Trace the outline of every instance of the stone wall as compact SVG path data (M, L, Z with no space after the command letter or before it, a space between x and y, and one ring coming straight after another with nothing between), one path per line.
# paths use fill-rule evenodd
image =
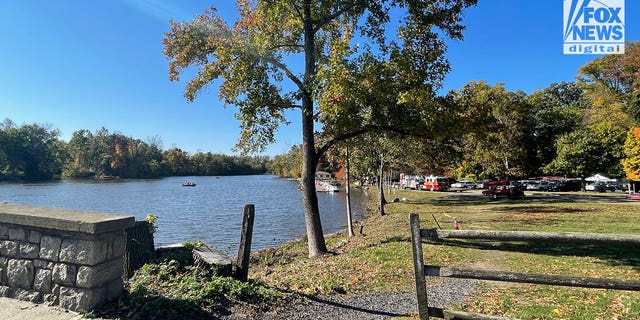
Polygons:
M134 217L127 216L8 204L0 204L0 296L59 306L74 311L89 311L119 296L122 290L123 256L125 245L124 230L134 225Z

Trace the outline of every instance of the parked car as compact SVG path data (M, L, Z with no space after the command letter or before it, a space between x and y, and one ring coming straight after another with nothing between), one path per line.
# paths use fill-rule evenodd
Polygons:
M606 183L602 182L595 182L585 186L585 190L588 191L605 192L607 189Z
M545 191L549 191L550 187L550 186L549 182L545 181L539 181L537 182L531 183L526 186L527 191L528 190Z
M476 184L472 182L468 181L461 181L454 183L450 186L453 188L467 188L474 189L476 188Z
M555 181L554 183L550 184L550 191L558 191L562 192L573 191L580 191L581 189L581 183L580 181L572 180L561 180L559 181Z
M607 181L609 182L605 182L605 189L609 191L614 192L619 189L621 184L619 182L615 181Z
M491 181L489 180L481 180L476 182L476 188L483 189L485 183Z
M513 183L507 180L501 181L493 181L484 183L484 186L488 188L481 193L484 195L489 196L494 199L501 197L506 197L510 199L523 199L524 197L523 186L519 184Z

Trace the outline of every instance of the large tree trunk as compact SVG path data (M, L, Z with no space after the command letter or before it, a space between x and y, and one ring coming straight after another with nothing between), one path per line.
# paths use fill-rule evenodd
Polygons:
M309 257L314 257L327 252L324 236L321 223L315 184L315 172L319 157L316 153L314 134L314 109L311 90L316 73L314 52L315 48L315 38L311 16L310 1L305 1L304 10L304 33L305 63L304 90L302 90L302 114L303 150L302 188L306 227L308 240Z
M346 181L345 185L346 197L346 203L347 225L347 230L350 237L355 235L353 229L352 214L351 209L350 186L350 163L349 146L346 149L346 162L345 160L346 165L345 170L346 168Z
M305 116L303 111L303 152L302 185L303 201L308 242L309 257L313 257L327 252L321 223L315 184L315 176L316 166L318 161L316 156L313 135L313 118L310 116Z

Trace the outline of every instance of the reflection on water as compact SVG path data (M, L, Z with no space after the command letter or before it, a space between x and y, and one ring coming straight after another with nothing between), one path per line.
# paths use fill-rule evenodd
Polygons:
M175 177L153 180L111 180L105 181L83 180L65 180L53 182L20 184L0 183L0 201L32 205L131 215L142 221L149 212L158 216L156 239L156 244L180 242L184 240L200 240L226 250L235 251L239 240L244 204L254 204L256 209L254 227L253 250L279 244L306 234L302 201L297 181L280 179L269 175L256 176L206 177ZM345 193L318 193L322 224L326 233L334 232L346 225ZM358 190L352 190L352 209L357 219L363 211L365 196ZM181 187L185 181L194 181L197 187Z

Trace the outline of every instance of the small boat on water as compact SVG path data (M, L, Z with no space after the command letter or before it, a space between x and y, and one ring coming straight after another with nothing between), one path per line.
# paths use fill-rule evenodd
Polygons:
M183 185L181 186L186 187L195 187L196 185L196 183L194 182L186 182L181 184Z
M329 181L316 181L316 191L321 192L339 192L340 190L340 186L337 182Z
M115 180L120 178L118 176L104 175L100 175L96 177L93 177L98 180Z

